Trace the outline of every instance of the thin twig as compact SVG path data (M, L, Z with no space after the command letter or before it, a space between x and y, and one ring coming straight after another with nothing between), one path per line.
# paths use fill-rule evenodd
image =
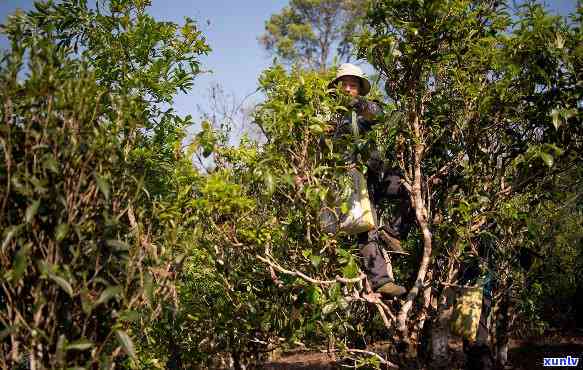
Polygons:
M343 278L337 275L334 280L320 280L312 278L301 272L296 270L290 270L286 269L274 262L266 258L256 255L258 259L267 264L276 270L280 272L285 274L299 277L307 281L315 284L324 285L330 285L338 282L347 284L348 283L355 283L364 280L366 277L366 275L362 273L358 277L354 278Z
M277 276L273 267L271 266L269 266L270 274L273 282L280 288L284 287L283 286L283 283Z
M347 348L349 349L339 350L335 350L335 352L339 352L343 351L351 353L358 353L370 355L375 357L384 365L386 365L397 369L400 367L399 366L387 360L377 353L376 352L358 349L353 349ZM328 350L321 350L321 352L328 352Z
M461 285L452 283L440 282L440 284L446 287L453 287L467 289L471 289L480 288L480 286L478 285L473 286L467 285Z
M456 157L441 168L434 174L433 175L429 177L428 182L431 182L436 179L448 173L448 172L451 168L456 166L459 165L463 158L462 152L456 156Z
M389 329L391 326L386 314L381 305L377 303L378 304L375 304L376 307L379 312L380 315L386 328Z

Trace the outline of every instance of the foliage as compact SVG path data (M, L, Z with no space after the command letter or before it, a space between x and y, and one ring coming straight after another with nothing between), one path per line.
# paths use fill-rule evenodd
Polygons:
M169 304L175 290L173 270L183 257L171 237L172 231L161 228L165 214L149 195L165 195L167 203L185 182L190 182L194 175L192 169L184 173L186 163L175 149L182 139L182 127L187 121L159 108L158 103L170 102L177 89L187 89L198 72L197 56L209 50L191 20L181 30L174 24L157 22L144 13L146 2L100 2L96 10L88 9L85 1L65 1L61 3L37 3L34 12L14 14L3 28L11 42L11 49L3 53L0 71L2 101L1 150L4 160L0 168L2 183L0 219L2 232L0 312L2 367L59 368L73 366L107 366L112 362L122 365L128 357L136 360L141 348L131 339ZM157 171L159 188L152 180L153 168ZM102 14L104 3L110 14ZM127 43L137 46L127 51Z
M238 365L247 357L281 346L328 344L342 350L398 330L412 352L419 341L424 322L434 323L441 312L428 304L445 293L442 283L476 284L478 278L495 280L496 303L505 301L505 294L526 283L517 261L523 247L541 235L527 234L528 216L542 207L542 188L554 188L561 177L575 194L581 173L572 170L579 159L580 133L572 114L566 113L555 128L551 108L560 105L571 113L580 99L575 88L578 32L557 18L548 18L538 6L525 7L514 23L503 7L467 2L377 2L368 16L371 28L360 38L362 51L388 80L387 92L400 114L386 114L371 136L352 143L334 143L326 136L335 115L343 111L344 98L331 95L325 88L332 75L273 67L264 72L259 83L267 99L256 110L255 121L267 139L263 146L244 140L239 147L228 147L209 124L195 143L214 153L218 169L203 181L197 204L199 237L214 265L206 270L190 270L201 284L185 283L182 295L188 305L184 315L199 318L186 323L196 335L181 347L193 349L190 359L213 357L222 350L232 352ZM371 144L385 145L385 159L402 168L417 214L418 226L404 246L412 255L395 261L395 274L412 289L405 299L390 306L401 313L384 334L381 319L363 297L359 284L334 282L335 277L351 278L359 275L353 237L325 235L319 227L318 211L334 189L343 167L344 150L360 150L364 161ZM549 53L551 59L542 64L549 69L522 70L544 41L521 33L521 25L536 21L532 33L544 31L554 36L559 31L568 46L564 53ZM196 349L190 346L212 330L213 336ZM548 97L548 89L558 85L565 96ZM531 294L534 315L543 296ZM526 50L530 52L517 58L516 50ZM559 208L563 201L555 197Z
M259 39L262 46L269 52L281 58L283 62L296 63L308 68L324 70L328 65L330 57L337 55L339 59L345 59L349 61L352 55L352 39L358 29L365 12L367 1L361 0L292 0L289 5L283 8L280 13L272 15L265 25L265 32ZM337 48L335 54L333 47Z
M139 149L133 152L137 167L147 172L145 179L147 188L152 195L168 191L172 186L167 183L172 175L172 164L180 153L180 143L184 136L184 129L193 122L189 116L182 118L168 108L177 92L185 92L192 87L196 75L200 73L199 56L210 51L204 37L194 21L187 17L183 25L167 22L157 21L145 11L151 1L119 1L101 0L93 7L88 6L86 0L67 0L59 2L37 2L33 11L15 16L3 31L12 39L12 47L16 50L31 48L36 37L45 37L52 42L82 58L87 62L100 85L109 91L138 97L144 101L145 116Z
M142 283L149 275L147 265L154 265L152 256L142 249L127 221L128 213L141 208L134 203L141 190L140 179L122 164L128 160L128 149L135 145L135 133L143 114L143 105L134 99L108 93L95 82L95 77L82 62L68 60L48 42L40 40L30 55L30 77L22 82L17 80L21 55L11 54L13 64L4 65L2 70L3 114L2 150L6 160L3 166L2 216L3 242L2 254L3 286L2 294L3 352L8 355L3 366L11 368L24 361L27 351L32 366L63 366L67 364L83 365L92 361L105 361L117 351L116 332L130 355L133 350L125 332L127 320L132 320L137 308L147 305Z
M541 5L530 2L520 6L512 19L504 2L461 1L377 1L367 16L369 30L360 37L360 50L387 80L386 91L408 118L401 127L403 135L395 149L396 158L404 171L423 236L424 257L416 279L418 284L432 283L438 291L444 291L438 282L450 282L457 272L475 264L481 272L497 281L496 296L499 303L508 298L502 294L520 282L516 261L521 249L530 244L537 251L541 246L535 240L541 235L525 235L528 217L542 204L546 188L552 188L560 177L573 184L580 183L580 173L571 170L581 164L581 128L576 117L580 108L580 15L570 24L560 18L547 15ZM409 311L400 314L402 332L406 334ZM411 321L424 322L424 313L413 313ZM422 191L421 183L428 187Z
M259 260L257 256L266 256L275 264L281 263L285 268L302 271L317 279L332 279L336 276L351 278L357 276L358 270L350 243L340 243L320 231L317 214L336 170L334 155L328 151L328 165L319 161L323 156L323 134L328 124L325 117L330 116L339 102L328 94L326 88L329 77L297 70L287 74L281 66L264 71L259 83L267 98L255 113L255 120L268 140L261 148L255 143L243 140L239 147L230 147L208 124L195 141L195 147L202 146L214 152L217 168L197 186L196 198L189 201L197 242L205 249L197 259L189 260L181 289L182 310L180 316L182 329L190 334L179 343L185 361L205 361L210 366L220 353L231 353L237 365L250 358L263 359L262 353L282 347L291 348L324 341L333 343L336 334L350 341L365 334L361 324L352 313L364 314L362 302L350 303L345 299L341 284L312 285L302 279L274 270ZM306 186L298 186L293 179L298 175L305 176Z
M289 71L280 66L269 67L258 79L265 101L257 107L253 119L266 141L260 144L243 137L237 147L229 144L229 131L207 121L184 153L181 145L189 118L181 118L167 108L176 92L190 88L199 70L198 56L210 50L192 20L183 26L156 21L146 13L147 1L99 1L94 9L81 0L39 3L34 11L14 15L3 29L12 41L0 64L1 132L0 253L0 340L2 367L88 367L183 368L228 366L230 356L235 369L282 348L326 347L344 356L359 353L353 349L380 337L393 342L389 355L406 348L413 357L422 341L437 338L449 285L494 281L498 335L509 328L503 308L514 293L519 299L517 329L524 333L545 326L552 298L568 304L580 286L581 244L581 8L570 22L549 15L536 3L526 3L513 12L504 2L459 0L441 1L372 1L359 41L359 51L387 81L386 91L391 101L373 132L363 138L332 141L329 136L335 119L346 111L349 99L326 88L334 72L325 70L333 45L339 44L341 57L349 54L347 43L361 17L362 2L295 1L268 22L265 46L296 66ZM417 225L403 245L409 256L392 258L395 276L409 288L409 295L382 305L369 296L359 268L355 236L324 234L319 222L319 210L343 190L338 179L347 171L346 153L360 153L360 170L374 147L392 167L400 167L416 213ZM214 158L215 168L202 175L194 169L189 157L197 151ZM385 359L374 356L354 364L377 366ZM381 213L390 215L394 204L383 203ZM328 35L315 31L322 26L329 27ZM432 356L443 355L434 346Z

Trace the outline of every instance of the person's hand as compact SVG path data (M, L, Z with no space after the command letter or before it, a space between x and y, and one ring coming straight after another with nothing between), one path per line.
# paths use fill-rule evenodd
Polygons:
M327 133L332 133L335 129L335 125L331 124L328 124L324 126L324 132Z
M357 168L357 167L356 163L348 163L348 165L347 163L345 167L346 169L346 170L350 171L358 169Z

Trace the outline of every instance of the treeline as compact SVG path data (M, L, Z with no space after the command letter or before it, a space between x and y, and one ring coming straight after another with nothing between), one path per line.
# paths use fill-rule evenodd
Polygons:
M14 14L2 28L11 43L0 61L0 148L3 159L0 165L0 367L12 369L77 368L161 368L235 367L261 362L281 350L324 348L363 367L420 361L447 368L452 300L460 286L478 286L492 302L487 350L500 365L505 364L510 334L541 334L549 327L571 327L578 316L576 295L581 293L583 209L581 196L583 129L581 123L582 7L569 19L549 15L541 5L529 2L514 9L501 1L295 1L268 21L262 43L291 66L274 65L259 76L259 86L267 98L253 111L253 123L263 135L262 141L245 137L234 147L219 122L203 122L201 132L184 148L185 128L195 122L166 109L177 92L190 89L200 71L199 57L211 51L195 22L187 19L184 25L157 21L146 13L147 2L135 0L100 2L96 9L79 0L37 3L31 12ZM402 246L409 255L392 257L393 275L409 289L405 297L384 303L370 295L362 278L354 236L325 234L319 223L319 212L337 190L337 178L343 173L342 158L327 135L333 117L346 102L326 89L335 71L328 66L332 47L318 51L318 22L336 25L335 38L327 40L342 58L357 57L370 62L380 77L371 95L385 104L386 116L369 136L351 144L365 163L372 149L380 149L383 159L401 172L416 214L416 226ZM375 357L353 351L381 339L391 343L390 350ZM215 167L204 174L191 165L194 154L211 158ZM392 204L385 204L380 216L391 217Z

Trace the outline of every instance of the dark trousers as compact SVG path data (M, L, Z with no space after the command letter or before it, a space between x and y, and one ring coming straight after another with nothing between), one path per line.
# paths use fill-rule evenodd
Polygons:
M382 228L393 237L402 240L406 238L411 227L415 221L408 193L401 184L399 172L393 169L387 168L381 163L374 163L368 167L367 178L367 184L371 203L378 229ZM392 280L387 271L387 263L382 252L377 230L372 230L358 235L358 243L364 269L373 288L375 289ZM396 204L397 210L384 225L379 225L378 218L379 204L385 200Z

